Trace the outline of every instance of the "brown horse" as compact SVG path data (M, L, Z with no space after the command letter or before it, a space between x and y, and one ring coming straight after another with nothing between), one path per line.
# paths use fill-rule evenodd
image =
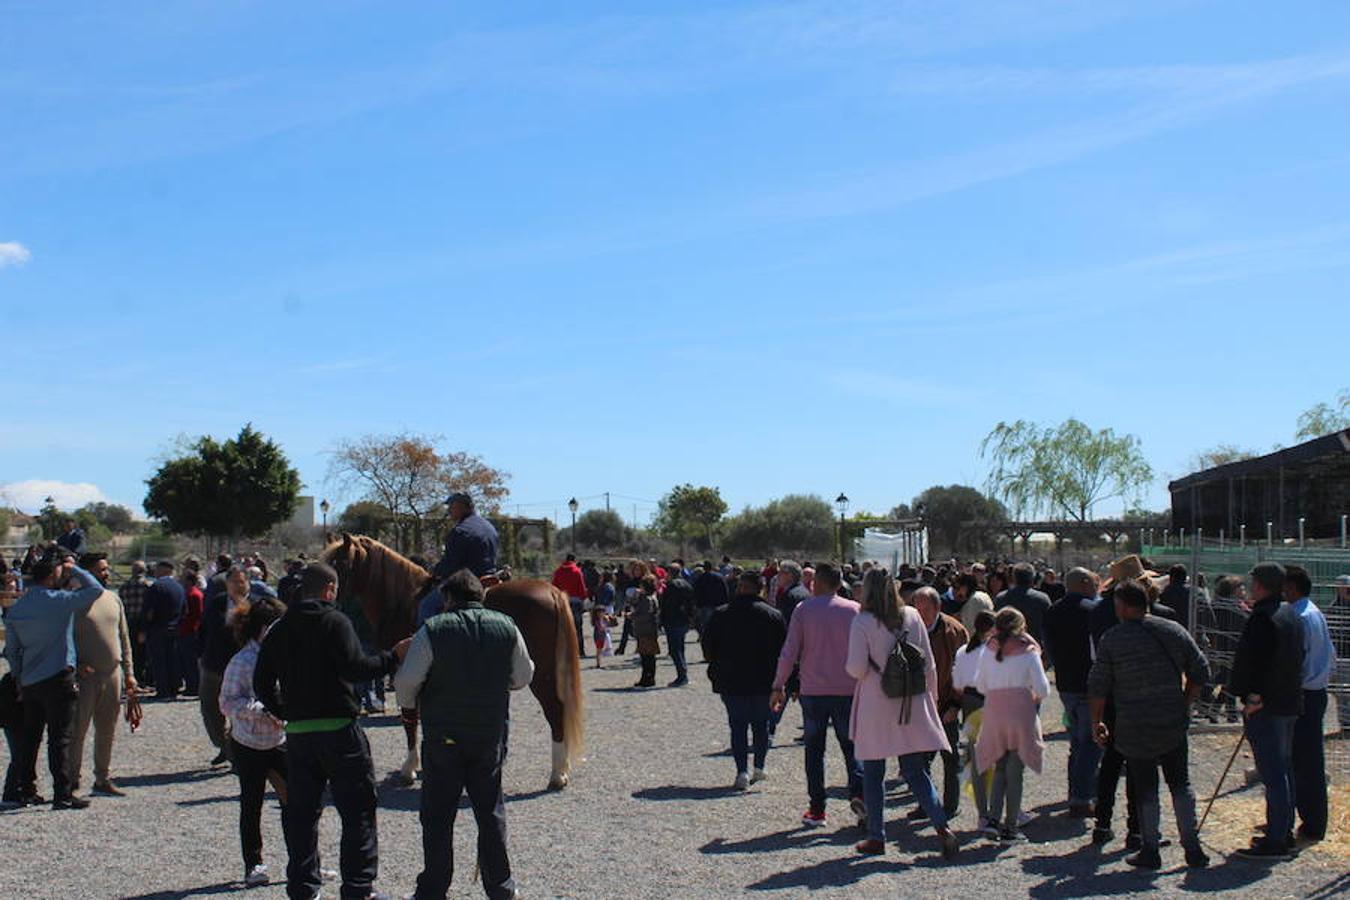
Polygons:
M520 629L536 669L530 687L541 706L551 730L553 745L550 789L562 789L569 781L571 764L582 752L584 721L577 638L568 598L547 582L529 579L513 580L489 588L484 605L508 615ZM339 602L354 593L381 647L388 649L413 633L418 603L435 581L426 570L370 537L345 534L328 546L322 555L339 573ZM416 724L408 727L409 755L400 773L411 783L417 770Z

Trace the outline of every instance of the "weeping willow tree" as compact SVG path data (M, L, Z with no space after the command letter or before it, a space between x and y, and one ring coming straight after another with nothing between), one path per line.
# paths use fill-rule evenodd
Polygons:
M987 485L989 492L998 496L1019 516L1045 516L1089 522L1094 505L1115 498L1135 500L1142 496L1154 477L1137 437L1130 435L1117 436L1111 428L1095 431L1073 417L1058 426L1043 426L1023 420L998 424L981 443L980 455L991 464Z

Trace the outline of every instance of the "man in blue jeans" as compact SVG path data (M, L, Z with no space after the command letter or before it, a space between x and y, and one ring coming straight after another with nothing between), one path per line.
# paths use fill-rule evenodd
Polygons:
M1063 705L1069 738L1068 783L1069 816L1076 818L1087 818L1093 815L1093 800L1096 796L1098 767L1102 757L1102 748L1095 742L1087 694L1087 680L1093 661L1091 615L1098 602L1096 580L1092 572L1083 568L1073 568L1065 578L1065 595L1044 614L1043 632L1047 653L1053 654L1055 665L1055 683Z
M801 818L808 826L823 826L827 822L824 759L828 731L832 726L845 762L851 810L861 824L866 820L861 768L854 756L849 727L855 681L845 669L850 627L860 608L858 603L837 595L842 580L838 567L823 563L816 572L813 584L815 595L795 608L775 674L771 708L780 711L786 702L785 687L796 666L800 679L800 698L805 730L805 768L810 806Z
M1254 605L1238 644L1226 690L1242 702L1246 733L1265 792L1266 806L1265 834L1253 840L1252 845L1236 852L1246 858L1275 861L1291 858L1294 840L1294 791L1293 748L1295 724L1303 709L1303 685L1304 643L1302 626L1292 607L1281 602L1286 573L1282 565L1262 562L1252 569L1250 593Z
M685 642L694 617L695 609L695 594L688 582L680 578L672 578L660 596L659 607L660 622L667 636L668 651L677 673L676 679L670 683L669 687L681 687L688 684Z
M745 572L738 578L736 598L714 611L701 632L701 642L714 692L719 694L727 711L733 756L737 769L733 787L744 791L750 784L763 779L769 743L770 693L778 659L787 631L782 614L761 600L762 579L758 572ZM750 772L747 730L754 736L754 772Z
M44 727L48 738L48 760L53 787L52 809L85 809L90 801L74 796L70 774L69 745L77 709L78 693L75 676L77 657L73 636L72 615L86 612L103 593L103 586L88 572L76 566L68 550L58 550L50 552L32 567L28 588L5 615L6 643L4 652L23 704L23 716L18 744L21 757L10 761L15 780L9 799L28 806L42 801L36 795L35 773ZM73 591L64 588L72 577L79 587Z
M1312 582L1306 570L1297 566L1288 566L1282 595L1302 626L1305 650L1302 678L1303 712L1295 722L1292 753L1295 788L1295 805L1301 822L1295 837L1310 841L1321 841L1325 836L1328 820L1328 803L1323 728L1328 701L1327 687L1337 662L1335 649L1324 614L1311 600Z

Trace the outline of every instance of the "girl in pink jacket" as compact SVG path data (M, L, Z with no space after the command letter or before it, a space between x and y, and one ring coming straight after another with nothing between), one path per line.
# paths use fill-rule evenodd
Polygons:
M1010 606L996 612L994 633L987 644L976 674L975 687L985 698L982 727L975 748L977 769L982 773L994 768L989 807L990 826L996 826L1003 814L997 838L1005 842L1025 840L1018 827L1025 767L1041 772L1044 745L1039 717L1039 703L1048 695L1049 685L1041 659L1040 647L1026 632L1026 622L1021 612Z

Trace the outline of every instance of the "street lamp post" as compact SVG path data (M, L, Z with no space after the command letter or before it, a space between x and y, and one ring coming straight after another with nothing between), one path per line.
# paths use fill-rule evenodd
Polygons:
M330 507L329 503L325 498L320 502L319 506L322 516L323 529L326 533L327 525L327 517Z
M849 506L849 499L842 491L838 496L835 501L840 516L839 523L839 534L838 538L839 550L839 556L841 564L845 561L846 554L845 543L846 514Z
M571 550L574 557L577 549L576 522L576 517L579 506L577 499L574 497L568 501L568 507L571 514Z

